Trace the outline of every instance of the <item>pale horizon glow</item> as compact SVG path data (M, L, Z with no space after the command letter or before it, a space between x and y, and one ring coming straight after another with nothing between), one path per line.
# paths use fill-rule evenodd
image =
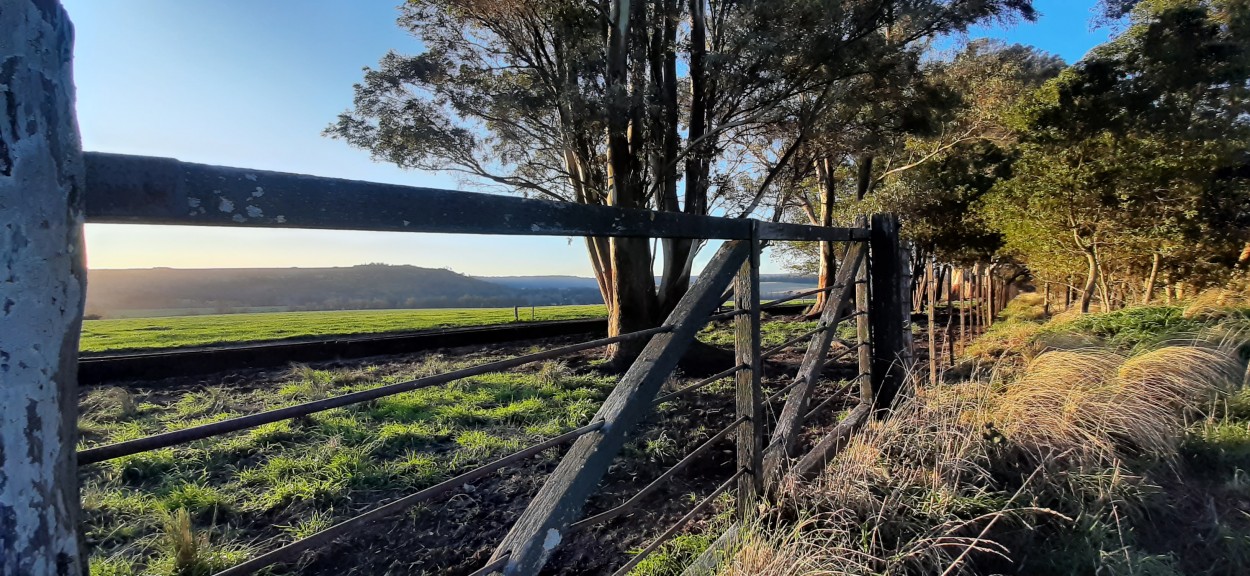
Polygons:
M465 243L480 244L483 250L505 250L517 236L462 236L458 235L287 229L118 225L97 224L86 227L87 260L90 269L187 268L315 268L348 267L369 263L378 263L448 269L475 276L562 275L590 277L592 273L585 258L578 258L584 251L581 239L543 238L538 240L559 245L543 247L548 251L553 248L572 253L559 260L540 254L518 254L508 249L509 258L485 257L471 259L463 253ZM413 245L412 254L395 253L396 245ZM388 254L387 258L368 259L368 254ZM92 246L108 248L92 250Z
M322 130L351 104L352 84L361 80L363 66L373 66L389 50L418 53L420 44L395 24L399 0L227 0L170 2L166 0L62 0L75 26L75 80L78 90L78 117L85 150L170 157L186 161L437 188L472 189L472 184L445 174L406 170L372 161L366 153L320 135ZM90 268L174 268L335 267L374 262L444 268L475 276L544 275L592 275L582 238L471 236L373 232L88 224L86 228L87 257ZM1035 45L1073 62L1106 37L1090 31L1086 22L1095 0L1035 0L1044 17L1036 24L973 30L972 37L988 36ZM709 260L716 243L710 243L695 261L696 271ZM783 272L765 253L762 264L764 273Z

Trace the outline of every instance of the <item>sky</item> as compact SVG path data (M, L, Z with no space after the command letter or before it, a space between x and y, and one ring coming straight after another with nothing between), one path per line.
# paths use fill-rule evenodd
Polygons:
M76 29L75 66L79 122L85 150L170 157L185 161L438 188L471 189L471 184L446 174L406 170L370 160L368 153L320 135L323 129L351 105L352 85L389 50L416 54L421 44L396 25L397 0L62 0ZM371 262L445 268L472 275L591 275L581 238L461 236L425 234L88 224L86 228L88 263L91 268L175 267L180 268L348 266ZM1034 0L1042 16L1036 23L978 27L968 37L992 37L1036 46L1073 62L1107 38L1107 31L1090 29L1092 0ZM763 264L764 273L783 272L766 254ZM705 248L700 266L713 251Z

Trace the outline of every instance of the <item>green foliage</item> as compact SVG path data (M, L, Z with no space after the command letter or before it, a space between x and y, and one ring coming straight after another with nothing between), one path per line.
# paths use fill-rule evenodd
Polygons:
M1097 286L1108 301L1113 289L1140 295L1142 283L1155 269L1172 281L1185 280L1200 287L1223 283L1229 278L1250 230L1250 213L1244 208L1250 195L1249 147L1250 125L1243 120L1250 105L1250 6L1238 0L1152 0L1140 2L1112 2L1104 6L1110 16L1129 15L1127 29L1018 103L1008 120L1021 139L1007 177L998 182L977 206L984 219L1003 236L1003 254L1023 261L1037 278L1068 284Z
M710 531L700 533L679 535L663 545L655 552L643 560L633 569L628 573L632 576L679 576L690 562L709 547L716 536Z
M194 517L205 520L217 517L224 517L234 510L235 504L233 496L217 487L194 483L182 483L173 487L160 498L159 506L166 511L171 513L177 510L184 510Z
M1103 340L1112 347L1123 350L1138 350L1153 347L1165 342L1176 341L1191 341L1211 324L1199 319L1183 316L1183 308L1175 306L1139 306L1105 313L1084 315L1070 322L1047 327L1044 333L1077 332L1091 335Z

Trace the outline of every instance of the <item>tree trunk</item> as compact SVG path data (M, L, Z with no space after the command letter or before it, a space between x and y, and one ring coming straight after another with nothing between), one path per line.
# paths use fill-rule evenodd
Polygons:
M857 201L863 201L867 194L871 191L872 185L872 172L874 157L872 154L864 154L859 158L858 167L856 195Z
M1109 312L1112 308L1112 302L1107 283L1105 281L1105 277L1099 274L1100 281L1099 281L1098 286L1100 301L1100 308L1102 312Z
M1098 273L1098 265L1095 253L1092 248L1085 248L1085 254L1087 261L1087 277L1081 295L1079 303L1081 314L1088 314L1094 291L1096 287Z
M645 90L645 78L625 78L630 70L628 62L632 51L637 61L638 43L645 47L645 38L638 38L631 47L631 31L645 15L645 3L615 0L610 8L612 17L607 42L609 110L607 129L607 160L609 193L608 204L624 208L643 208L645 201L640 165L636 154L642 119L641 90ZM611 299L608 303L610 336L654 327L658 321L658 307L648 242L646 238L611 238L608 263L612 271ZM609 346L606 356L612 365L621 366L632 361L646 344L645 340L632 340ZM639 66L634 68L634 75L641 74Z
M1240 251L1239 256L1234 268L1240 271L1245 270L1248 264L1250 264L1250 242L1248 242L1243 245L1243 249Z
M834 188L833 175L825 158L817 163L818 180L820 180L821 196L821 209L819 225L827 227L832 226L832 208L834 200ZM821 241L819 245L818 272L818 287L827 288L831 285L836 274L837 267L835 250L833 242ZM807 316L817 316L822 312L828 297L828 292L822 292L817 295L816 302L807 312Z
M613 238L611 244L611 258L615 272L613 300L609 305L609 335L616 335L655 327L659 320L654 280L651 272L649 248L645 238ZM617 364L631 362L646 344L646 339L625 341L608 348L608 359Z
M677 0L665 0L662 4L656 3L658 9L662 10L663 32L653 36L651 54L652 81L658 106L652 106L656 111L653 119L655 132L663 135L661 153L651 170L658 182L659 210L682 211L677 201L678 107L678 82L676 70L676 48ZM691 239L660 239L664 257L658 297L660 315L665 316L673 310L680 298L689 290L693 252L697 245ZM687 212L698 207L687 205Z
M1150 272L1145 284L1142 300L1142 304L1149 304L1152 300L1160 266L1161 255L1157 252L1152 255L1152 263Z
M85 268L82 235L83 164L75 114L72 69L73 30L67 15L56 1L8 0L0 10L0 78L8 119L0 124L0 274L5 279L0 334L0 491L0 574L73 575L86 573L85 556L78 537L79 499L75 453L77 441L77 355L85 288Z

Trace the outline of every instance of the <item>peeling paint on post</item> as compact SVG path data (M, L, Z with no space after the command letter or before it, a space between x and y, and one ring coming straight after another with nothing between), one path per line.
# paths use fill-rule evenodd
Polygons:
M0 12L0 93L6 116L0 127L0 412L0 574L45 575L74 575L86 573L77 533L79 498L76 476L76 363L85 281L82 241L83 162L75 115L71 63L73 36L69 18L56 0L6 0Z

